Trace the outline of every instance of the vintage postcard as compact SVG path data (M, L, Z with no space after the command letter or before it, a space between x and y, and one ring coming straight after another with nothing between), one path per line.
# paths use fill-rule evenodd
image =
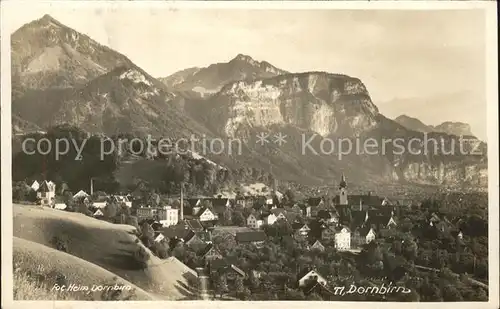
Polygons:
M223 307L236 306L280 307L427 306L434 303L457 308L498 308L499 281L497 23L495 2L335 2L258 2L62 1L46 2L6 1L1 3L2 247L2 307L98 308L115 307Z

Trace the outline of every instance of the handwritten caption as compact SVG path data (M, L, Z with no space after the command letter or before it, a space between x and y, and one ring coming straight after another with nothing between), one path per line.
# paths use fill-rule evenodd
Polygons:
M344 286L338 286L333 288L334 295L345 296L343 295L356 294L365 295L369 294L374 295L372 294L386 295L384 294L400 293L407 294L411 292L411 290L405 287L399 286L393 286L391 282L388 286L383 284L379 286L357 286L352 284L348 287Z
M111 285L84 285L76 284L62 285L54 284L54 285L51 290L52 291L70 292L89 291L93 292L100 291L115 291L117 290L128 291L132 290L132 287L128 285L121 285L117 284Z

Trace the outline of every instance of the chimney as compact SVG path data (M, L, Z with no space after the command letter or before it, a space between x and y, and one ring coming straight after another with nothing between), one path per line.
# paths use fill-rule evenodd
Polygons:
M180 220L183 221L184 217L184 211L183 213L184 203L184 193L183 195L184 186L182 182L181 185L181 189L180 212Z
M93 178L91 178L90 181L90 195L93 195Z
M209 300L208 287L209 278L206 272L206 270L202 267L197 267L196 270L198 279L198 283L199 299L204 300Z

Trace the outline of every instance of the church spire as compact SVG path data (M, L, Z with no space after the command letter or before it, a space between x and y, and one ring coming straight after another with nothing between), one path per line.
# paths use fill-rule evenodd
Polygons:
M344 173L342 173L340 184L339 183L339 188L346 188L347 186Z

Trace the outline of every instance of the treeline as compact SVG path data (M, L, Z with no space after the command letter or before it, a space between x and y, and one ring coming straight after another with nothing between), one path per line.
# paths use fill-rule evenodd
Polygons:
M163 194L179 194L181 183L185 184L186 194L215 194L217 190L223 187L237 187L239 183L249 181L271 183L273 178L269 173L255 168L242 166L230 169L215 165L202 158L194 158L188 154L160 154L152 156L145 145L141 153L140 144L147 145L147 138L127 134L121 134L109 137L115 144L115 152L109 153L111 142L102 142L103 137L88 134L77 127L66 125L61 125L50 128L45 134L39 133L34 133L23 136L21 141L26 141L26 151L18 151L13 153L13 181L25 181L28 185L34 180L51 180L59 186L64 183L73 191L90 190L90 180L93 179L94 188L110 193L118 193L124 191L134 191L139 184L145 185L150 189ZM57 156L55 145L58 139L67 139L69 143L68 152ZM134 138L137 142L124 144L120 148L117 141L126 139L131 142ZM65 150L65 142L59 142L60 149ZM118 173L128 168L128 172ZM151 143L153 149L157 145ZM121 178L116 174L125 175Z

